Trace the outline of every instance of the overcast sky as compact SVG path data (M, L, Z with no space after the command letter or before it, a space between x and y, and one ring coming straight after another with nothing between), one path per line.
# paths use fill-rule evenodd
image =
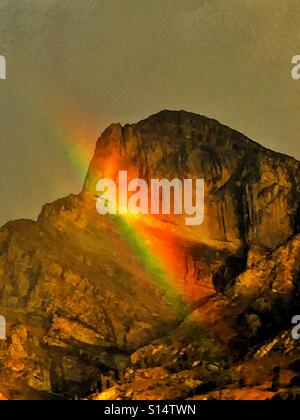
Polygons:
M270 148L300 158L300 82L291 78L291 57L300 53L300 0L0 0L0 53L7 59L7 81L0 80L0 191L1 197L0 224L15 218L36 217L42 205L68 193L79 191L97 138L102 130L112 122L135 122L163 109L183 109L212 117L242 132Z

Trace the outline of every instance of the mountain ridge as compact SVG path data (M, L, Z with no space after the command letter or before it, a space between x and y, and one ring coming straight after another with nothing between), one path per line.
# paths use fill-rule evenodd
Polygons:
M38 398L70 398L89 395L94 391L104 391L112 385L123 387L133 398L154 396L183 398L193 393L201 393L200 383L216 382L226 387L238 362L243 363L245 356L270 339L274 339L289 326L289 311L297 311L300 267L298 263L300 222L300 163L294 159L267 149L243 135L211 119L182 111L163 111L135 124L124 125L113 124L104 131L97 143L81 193L62 198L44 206L36 222L25 220L10 222L0 229L0 314L7 316L8 340L0 343L0 392L12 399L28 395ZM101 216L96 213L96 184L100 177L115 178L120 169L128 170L130 176L171 178L178 177L204 178L206 183L206 219L203 225L187 229L180 217L152 218L132 220ZM149 387L159 381L155 393L137 389L141 376L149 375ZM213 374L208 366L215 362L219 368Z

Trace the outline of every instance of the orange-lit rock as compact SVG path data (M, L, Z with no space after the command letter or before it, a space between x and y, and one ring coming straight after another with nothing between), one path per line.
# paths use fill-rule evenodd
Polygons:
M45 205L37 222L22 220L8 223L0 231L0 314L7 318L8 340L0 343L0 392L8 398L53 398L86 397L98 391L108 398L189 398L221 387L226 388L235 381L244 380L233 375L232 364L240 363L253 347L258 348L280 336L281 330L288 330L292 316L297 309L297 297L299 293L299 230L300 224L299 197L300 179L298 161L266 149L233 130L205 117L183 112L164 111L137 124L124 126L116 124L108 128L99 139L82 192ZM205 224L194 227L185 226L183 217L151 217L127 219L99 216L96 211L95 186L100 177L114 177L120 169L127 169L131 175L146 178L204 178L206 183ZM252 393L258 398L271 395L256 389ZM293 348L287 357L294 358ZM243 394L231 391L238 398Z

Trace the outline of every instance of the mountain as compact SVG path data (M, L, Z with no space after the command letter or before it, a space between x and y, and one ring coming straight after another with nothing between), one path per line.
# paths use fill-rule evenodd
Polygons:
M291 339L291 318L299 312L300 254L300 162L290 157L268 150L239 133L211 119L182 111L164 111L133 125L112 124L100 137L81 193L64 198L44 206L37 221L21 220L8 223L0 231L0 312L7 320L7 341L0 341L0 391L7 399L88 397L95 393L95 398L204 398L221 389L225 397L262 399L291 393L286 382L297 385L297 342ZM96 210L96 186L100 177L116 179L120 170L127 170L130 175L146 179L201 178L205 179L205 219L202 225L186 226L181 216L100 216ZM286 383L275 387L279 370Z

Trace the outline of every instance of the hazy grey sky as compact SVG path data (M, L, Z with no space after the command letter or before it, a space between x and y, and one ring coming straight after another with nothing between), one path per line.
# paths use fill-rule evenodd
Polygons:
M111 122L135 122L162 109L183 109L213 117L271 148L300 158L300 120L299 116L300 94L300 82L291 78L291 57L300 53L300 0L0 0L0 53L7 58L7 81L0 80L0 189L1 199L0 224L14 218L36 217L42 205L63 195L79 190L98 135Z

